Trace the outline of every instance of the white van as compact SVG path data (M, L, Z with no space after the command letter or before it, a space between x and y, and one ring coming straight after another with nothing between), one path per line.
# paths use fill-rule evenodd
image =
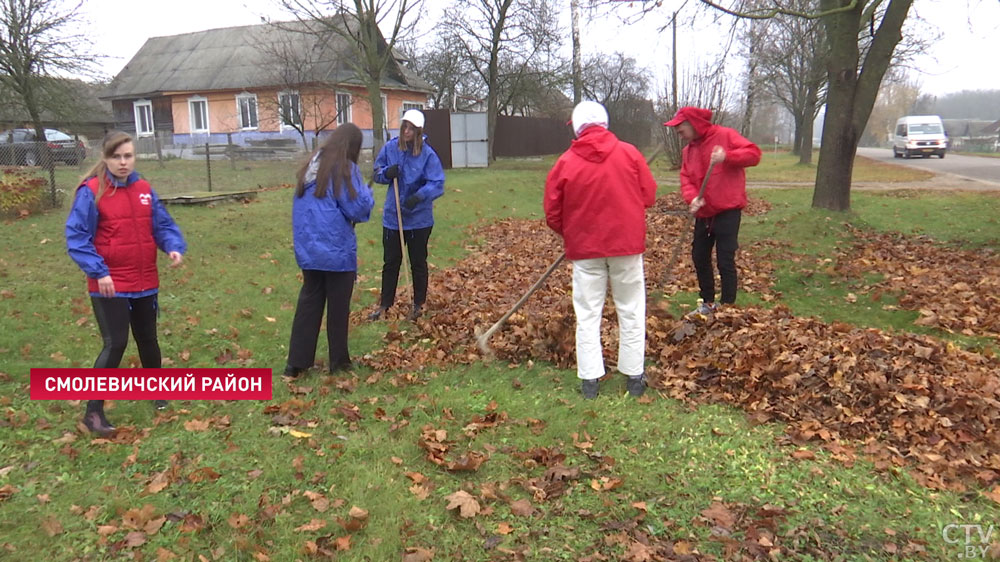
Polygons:
M922 116L905 116L897 120L894 137L893 148L894 157L902 157L909 158L915 155L927 156L936 155L943 159L947 150L948 141L941 118L935 115L924 115Z

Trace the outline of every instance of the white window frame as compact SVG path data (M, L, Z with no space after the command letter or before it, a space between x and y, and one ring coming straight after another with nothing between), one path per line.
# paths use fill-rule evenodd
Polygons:
M383 94L380 97L381 101L383 118L383 129L388 129L390 125L388 119L388 108L387 110L388 102L387 95Z
M283 131L297 128L293 125L286 124L282 114L283 110L282 97L287 96L295 96L298 101L297 113L298 119L297 125L301 128L304 126L302 120L302 105L301 94L296 90L288 90L278 92L278 118L280 129Z
M337 120L337 125L342 125L348 123L352 123L352 104L353 97L350 92L338 91L335 94L335 99L336 109L338 113ZM340 108L340 100L341 96L346 96L348 100L347 106L344 108Z
M155 135L155 127L151 100L145 99L133 101L133 105L136 134L137 137L147 137ZM148 117L149 130L145 131L141 130L141 126L140 111L143 111Z
M209 109L208 99L203 96L193 96L188 98L189 120L189 130L191 134L206 134L210 133ZM200 103L204 103L204 128L196 128L195 123L195 108Z
M250 130L258 130L259 126L259 108L257 94L248 92L243 92L236 95L236 99L237 119L241 130L247 131ZM248 123L243 123L243 115L241 103L245 100L252 100L253 104L253 113L252 122Z

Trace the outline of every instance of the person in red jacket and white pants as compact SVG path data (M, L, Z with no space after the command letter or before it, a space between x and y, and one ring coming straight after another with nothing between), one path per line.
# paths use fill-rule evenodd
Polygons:
M738 283L735 256L738 246L738 234L741 221L741 212L747 203L745 168L757 165L761 158L761 149L734 130L711 122L712 114L711 110L694 107L681 107L665 125L676 128L677 133L687 144L683 149L680 176L681 194L696 218L692 246L692 257L698 280L701 303L691 314L710 315L716 310L715 297L715 280L712 262L712 250L714 245L721 283L721 301L723 305L735 303ZM700 188L711 164L715 165L702 196L698 197Z
M610 282L619 324L618 370L627 376L626 387L632 396L642 396L646 386L644 374L645 332L645 284L643 262L646 230L645 209L654 205L657 185L641 153L633 146L619 140L608 128L608 116L604 106L592 101L583 101L574 108L571 121L576 137L569 150L559 158L547 176L544 198L544 209L548 226L563 237L566 258L573 263L573 301L576 318L576 344L577 370L583 396L588 399L596 398L599 390L599 380L605 373L600 335L600 328L607 287Z

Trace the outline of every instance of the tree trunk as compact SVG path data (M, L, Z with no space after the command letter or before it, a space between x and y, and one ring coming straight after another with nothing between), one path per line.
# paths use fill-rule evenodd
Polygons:
M806 165L811 164L812 160L814 123L816 115L816 109L818 102L818 86L810 85L807 91L806 98L806 105L803 122L801 128L801 143L799 155L799 163Z
M574 106L580 103L582 99L582 80L581 57L581 51L579 25L579 0L571 0L572 38L572 62L573 84L573 100Z
M793 114L794 128L792 150L792 154L801 157L801 153L803 141L803 116L798 114Z
M378 86L381 82L375 82L374 84L370 82L367 89L368 99L372 114L373 138L372 156L373 162L379 153L386 140L383 133L385 125L383 118L383 112L381 96L381 91Z
M859 72L859 53L858 36L867 2L858 2L854 9L824 16L829 46L827 103L812 207L838 211L850 210L850 191L854 159L860 136L870 115L883 76L888 67L894 48L902 38L900 30L913 0L890 0ZM851 0L821 0L821 9L827 11L849 5Z

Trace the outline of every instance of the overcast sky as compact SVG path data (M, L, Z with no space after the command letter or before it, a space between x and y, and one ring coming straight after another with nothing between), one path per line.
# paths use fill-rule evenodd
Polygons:
M86 0L83 9L93 31L95 53L109 56L100 67L107 76L114 76L149 37L164 36L216 28L260 23L262 16L280 20L289 18L270 0L135 0L128 2L117 0ZM915 0L912 11L938 28L941 36L916 65L923 72L913 77L920 81L924 93L940 95L965 89L1000 89L997 59L1000 55L1000 0ZM682 0L665 0L660 11L628 26L612 15L589 21L584 17L581 37L584 53L622 51L634 57L656 77L655 86L661 92L670 59L670 33L656 31L672 9L681 4ZM686 65L693 67L700 53L715 54L723 37L704 27L698 30L679 28L679 58L682 74ZM421 22L422 27L450 2L446 0L425 0L426 13ZM935 33L918 28L917 32ZM556 0L567 6L568 0ZM568 33L568 15L564 19ZM569 53L569 39L564 46Z

